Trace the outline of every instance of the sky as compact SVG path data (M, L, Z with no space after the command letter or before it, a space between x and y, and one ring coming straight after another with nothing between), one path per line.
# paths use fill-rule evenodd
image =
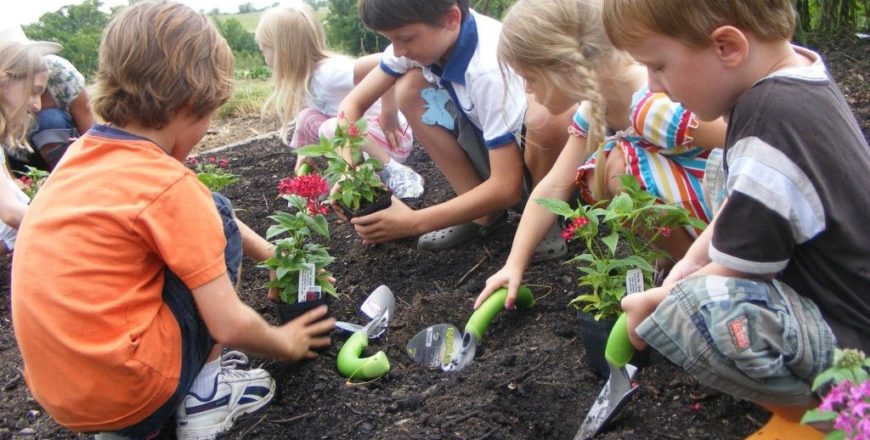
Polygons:
M41 15L47 12L54 12L67 5L82 3L82 0L27 0L16 3L15 7L4 8L2 21L4 25L10 24L29 24L38 20ZM215 8L225 13L233 13L238 12L238 5L250 3L257 8L270 6L279 0L177 0L197 10L202 10L208 12ZM102 0L103 7L107 12L111 6L124 5L130 3L126 0Z

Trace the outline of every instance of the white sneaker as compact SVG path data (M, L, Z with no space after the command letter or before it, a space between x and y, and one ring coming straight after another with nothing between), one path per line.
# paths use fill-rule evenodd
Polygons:
M266 406L274 398L275 382L264 369L237 370L233 362L222 362L221 372L217 376L215 389L211 396L201 397L190 392L183 400L176 412L176 435L178 439L209 440L231 429L235 420L241 416L255 412Z

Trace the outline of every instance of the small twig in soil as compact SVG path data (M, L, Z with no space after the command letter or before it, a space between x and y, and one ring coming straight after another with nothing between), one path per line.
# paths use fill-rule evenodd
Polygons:
M443 429L447 424L454 425L462 422L470 418L478 415L479 411L477 410L473 410L465 414L461 415L446 420L441 424Z
M492 428L486 433L480 437L479 437L474 440L484 440L490 437L496 430L496 428Z
M752 415L748 414L746 414L746 418L750 420L755 426L756 427L760 427L764 424L755 419Z
M310 412L299 415L285 419L273 420L271 420L267 423L277 424L281 424L290 423L306 418L314 413L314 411L313 411L311 412Z
M486 261L488 257L484 256L456 282L455 287L459 286L477 269Z
M483 249L487 256L491 259L493 258L489 250L486 246L483 246Z
M265 420L268 415L269 414L263 414L254 424L245 430L240 434L240 438L247 438L248 433L258 426L259 425Z
M21 379L22 377L20 373L16 373L15 377L5 383L2 388L2 391L7 391L15 386L17 386L17 384Z
M507 380L499 384L496 388L499 388L507 386L511 383L520 380L524 378L529 374L539 368L549 359L550 355L548 353L541 362L534 366L517 375L513 376Z

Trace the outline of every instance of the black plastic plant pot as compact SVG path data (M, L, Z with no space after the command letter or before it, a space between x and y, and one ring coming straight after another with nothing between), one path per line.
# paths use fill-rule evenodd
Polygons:
M616 321L616 318L604 319L596 322L593 314L580 311L578 311L580 335L584 345L585 353L585 361L588 368L598 377L607 378L610 372L605 356L605 350L608 337ZM630 362L633 365L639 367L648 365L649 361L649 350L636 351Z
M324 294L322 299L290 304L282 302L274 303L275 310L279 325L283 325L297 318L306 312L324 304L330 306L333 298L328 294ZM331 310L321 318L321 320L329 318ZM330 347L325 347L314 351L322 352Z
M360 208L355 211L352 211L339 202L338 204L349 221L353 217L360 217L388 208L391 204L392 191L387 190L379 195L372 203L361 204Z

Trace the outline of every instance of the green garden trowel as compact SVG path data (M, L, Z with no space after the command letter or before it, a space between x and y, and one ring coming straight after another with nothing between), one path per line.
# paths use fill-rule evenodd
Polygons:
M416 334L407 344L406 351L415 362L431 368L439 367L445 371L457 371L462 369L473 361L477 348L487 328L499 311L503 309L505 300L507 296L507 288L501 288L493 293L470 317L465 327L465 332L460 332L458 328L450 324L436 324L425 329ZM522 286L518 289L517 305L524 308L530 308L535 301L529 288Z
M635 350L629 339L626 322L627 316L623 313L618 319L609 335L605 351L605 355L610 371L610 377L596 399L573 440L584 440L594 436L611 421L619 411L630 399L637 389L631 382L637 370L633 365L628 364Z

